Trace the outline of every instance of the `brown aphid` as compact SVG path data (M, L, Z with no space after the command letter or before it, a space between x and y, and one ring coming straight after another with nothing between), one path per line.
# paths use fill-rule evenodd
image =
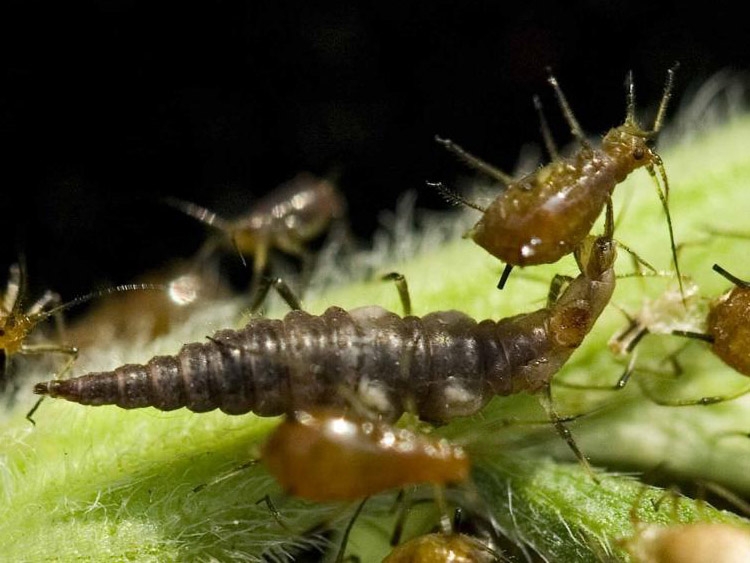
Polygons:
M78 355L78 346L49 342L30 342L32 334L38 325L51 318L56 319L58 332L62 335L62 320L60 316L62 312L72 307L86 302L94 298L113 293L154 289L163 290L163 287L152 284L138 284L122 285L93 292L76 298L65 303L60 303L60 295L48 290L26 310L23 309L23 303L25 284L23 268L18 264L11 265L7 288L0 304L0 390L5 390L9 382L8 371L9 362L14 355L37 355L58 354L68 357L58 373L65 374L71 367ZM34 424L32 417L42 399L42 397L25 417Z
M343 501L360 499L388 490L414 484L429 483L441 486L460 483L468 479L470 468L469 458L463 449L443 439L436 438L404 428L397 428L382 422L342 416L338 411L323 410L295 412L293 416L289 416L271 433L261 452L261 461L288 494L314 501Z
M711 351L727 365L743 375L750 376L750 283L736 277L715 263L712 269L736 285L710 303L706 322L705 333L682 330L673 330L672 334L704 341L710 344ZM696 404L713 404L733 399L750 392L747 388L729 395L704 397L696 401L678 401L669 403L678 406Z
M132 292L112 294L99 301L83 316L73 321L66 329L66 337L80 347L120 340L136 342L147 342L167 333L176 326L185 322L196 307L213 300L231 296L230 289L217 271L206 268L192 268L181 260L145 273L135 279L136 284L164 286L164 292Z
M488 563L500 561L499 556L477 539L465 534L436 532L414 538L398 546L384 559L382 563L443 563L447 562L460 563Z
M669 70L661 102L652 129L647 131L636 122L634 89L632 74L627 77L627 113L623 124L610 130L603 138L599 148L593 147L584 134L554 77L549 78L564 116L581 148L570 158L560 157L551 139L547 125L542 116L542 129L547 147L553 159L549 164L517 180L469 153L448 139L436 138L440 143L472 167L505 185L503 192L487 207L470 202L438 185L449 200L466 205L484 214L466 235L491 254L507 264L498 286L502 288L513 267L553 263L576 249L589 233L605 205L611 205L610 198L615 187L637 168L645 167L654 180L666 215L675 269L679 272L668 202L669 188L662 160L653 147L653 143L662 126L668 103L671 98L675 66ZM663 191L656 174L657 170L664 186ZM535 103L541 114L540 102L535 97Z
M732 524L715 522L698 522L664 525L641 522L637 518L638 501L631 507L631 519L635 533L630 537L619 539L617 543L629 554L634 563L745 563L750 560L750 528ZM677 519L677 500L675 496L673 518Z
M712 268L733 283L734 287L711 303L706 321L706 338L711 344L712 351L723 361L741 374L750 376L750 283L739 279L716 264Z
M209 210L192 203L170 198L167 202L185 213L220 232L221 236L210 240L199 254L204 256L211 252L218 243L229 243L243 256L252 256L254 280L258 280L267 267L270 252L275 249L304 260L309 260L310 256L307 245L328 230L334 222L343 219L346 213L346 201L331 181L303 171L254 203L248 212L234 219L224 219Z
M624 541L623 546L632 558L635 563L747 563L750 559L750 530L729 524L717 523L699 523L695 523L666 526L638 523L634 536Z
M23 268L18 264L12 264L10 269L7 287L0 305L0 387L4 390L8 383L8 378L7 374L10 360L14 355L41 355L51 353L58 353L69 356L72 360L76 355L78 350L74 347L49 343L30 343L29 339L33 331L39 324L60 312L60 296L48 290L26 310L23 309L24 289Z

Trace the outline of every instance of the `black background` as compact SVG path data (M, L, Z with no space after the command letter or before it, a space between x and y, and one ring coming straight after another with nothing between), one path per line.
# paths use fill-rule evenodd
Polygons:
M51 3L28 0L4 1L0 10L0 133L2 141L2 264L8 264L21 249L26 255L32 287L53 287L68 299L105 283L122 283L174 256L190 256L205 238L204 228L155 201L162 195L178 196L231 216L246 208L248 194L258 197L302 169L322 174L338 168L341 188L348 196L353 232L365 242L377 225L377 211L394 208L399 192L419 189L418 207L447 208L447 204L423 183L427 180L453 181L467 170L433 141L434 134L450 137L503 169L512 170L523 144L540 140L531 98L540 93L558 141L570 139L545 81L548 65L558 77L585 131L600 134L624 118L624 74L633 69L641 108L658 102L668 67L678 60L677 98L720 69L747 69L749 55L746 17L727 2L699 3L700 10L675 2L411 2L165 2L128 0Z

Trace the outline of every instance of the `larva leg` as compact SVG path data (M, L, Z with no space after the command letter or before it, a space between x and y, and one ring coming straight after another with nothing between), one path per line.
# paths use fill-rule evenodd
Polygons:
M554 407L551 391L549 384L544 390L540 396L542 404L559 435L563 438L578 460L594 481L598 483L599 479L595 474L588 460L582 452L575 441L570 431L561 418Z
M411 301L407 282L404 276L397 272L391 272L381 277L382 281L393 281L395 284L398 292L402 307L404 316L408 316L412 314Z
M258 313L272 286L284 300L292 310L302 310L302 306L298 297L282 278L264 277L260 279L259 284L256 290L253 294L253 300L250 306L250 312L253 316Z

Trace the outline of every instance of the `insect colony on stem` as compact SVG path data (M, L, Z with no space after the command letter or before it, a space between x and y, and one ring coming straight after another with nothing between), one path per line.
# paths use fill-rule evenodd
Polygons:
M581 148L570 160L559 156L542 116L542 131L553 162L517 181L447 140L438 139L444 146L478 170L503 182L508 188L486 209L442 188L448 197L484 213L469 235L476 243L507 264L500 286L513 267L555 262L572 252L580 273L574 278L555 276L547 306L500 320L475 320L459 311L438 311L419 317L410 314L404 279L392 275L401 291L404 317L375 306L348 310L333 306L320 315L307 314L296 305L283 319L252 318L242 330L220 330L206 341L186 344L175 356L157 356L144 364L127 364L113 370L35 384L35 393L90 405L115 405L125 408L154 407L165 411L185 407L197 413L217 409L229 414L288 415L267 442L261 459L286 492L316 501L361 498L413 482L430 482L443 486L468 479L470 464L458 447L388 427L407 411L429 422L442 423L479 412L493 396L521 393L540 394L552 422L582 463L588 464L553 405L549 389L553 378L583 341L610 300L615 287L615 251L612 191L631 171L644 166L655 181L666 216L681 302L687 298L680 275L668 205L669 187L663 163L651 145L664 122L673 82L674 67L669 73L652 130L644 130L636 123L633 81L629 74L626 121L605 135L601 149L595 149L585 137L555 79L550 77L560 108ZM304 221L290 231L278 232L281 222L269 220L269 209L282 207L295 198L285 191L261 205L244 220L231 223L194 204L174 203L184 211L223 232L237 249L253 254L256 282L266 265L268 249L275 248L306 257L302 244L340 214L341 207L332 195L315 195L298 210ZM338 467L380 466L370 478L352 469L331 480ZM589 233L602 210L606 211L602 236ZM355 406L366 411L372 420L342 417ZM402 454L405 449L413 454L413 462ZM713 347L721 338L711 333ZM383 449L383 439L396 449Z

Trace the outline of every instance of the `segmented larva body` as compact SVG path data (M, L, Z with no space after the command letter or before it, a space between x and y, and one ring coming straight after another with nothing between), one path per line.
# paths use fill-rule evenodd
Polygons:
M283 320L253 319L243 330L220 330L207 342L186 344L176 356L157 356L144 365L124 365L111 372L95 373L73 379L49 382L49 394L90 405L115 404L124 408L155 407L165 411L185 407L197 413L218 408L231 415L252 411L261 416L281 415L293 408L344 405L347 399L336 389L353 389L370 408L397 416L405 409L404 400L411 396L421 417L437 419L476 412L492 394L506 395L514 391L511 373L523 369L531 358L540 358L548 345L544 328L528 334L510 320L477 322L458 311L436 312L421 318L400 316L375 306L347 311L333 306L319 316L292 310ZM544 384L543 378L535 383L531 372L523 387L532 391Z
M477 321L459 311L442 311L419 317L400 317L379 307L366 307L347 311L333 306L319 316L292 310L284 319L253 319L242 330L221 330L206 342L187 344L174 356L156 356L144 365L128 364L111 371L37 384L34 392L89 405L113 404L125 408L155 407L164 411L185 407L197 413L218 408L229 414L255 413L262 416L273 416L299 409L346 405L352 392L366 406L392 420L409 408L426 420L441 421L478 412L494 395L507 395L521 391L533 393L542 390L579 345L609 301L614 289L614 247L609 237L590 238L577 255L587 257L581 272L550 307L504 319Z
M185 407L197 413L218 408L229 414L255 413L266 417L305 408L347 405L353 394L366 406L392 420L408 409L426 420L441 421L478 412L494 395L507 395L523 391L534 393L548 386L551 378L581 343L610 298L614 287L614 247L610 238L592 237L577 256L586 255L581 272L550 307L504 319L477 321L458 311L435 312L422 317L401 317L376 306L347 311L333 306L319 316L292 310L283 320L253 319L242 330L221 330L206 342L186 344L175 356L157 356L144 365L125 365L112 371L37 384L35 392L90 405L114 404L124 408L155 407L164 411Z

